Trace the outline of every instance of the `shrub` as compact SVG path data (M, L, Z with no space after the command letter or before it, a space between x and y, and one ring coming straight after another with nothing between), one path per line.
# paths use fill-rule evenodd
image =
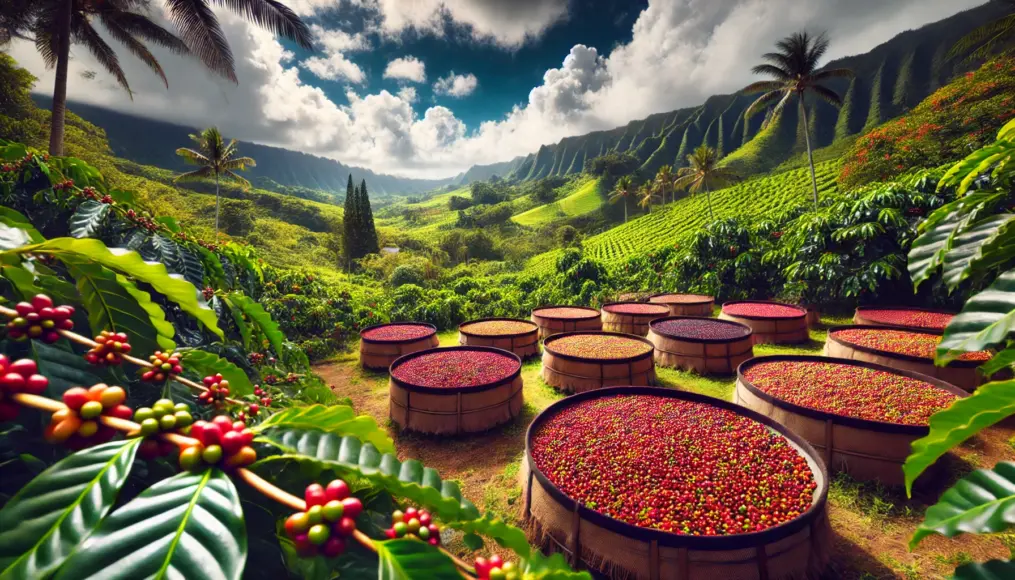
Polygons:
M389 280L390 286L397 287L407 284L411 284L419 286L424 286L424 273L417 267L412 265L404 264L395 268L392 273Z
M672 260L671 266L675 270L678 291L713 296L720 300L766 299L776 295L782 288L782 277L778 271L762 263L762 258L778 239L772 235L776 230L775 222L752 223L745 219L727 219L710 223L694 237L684 252Z

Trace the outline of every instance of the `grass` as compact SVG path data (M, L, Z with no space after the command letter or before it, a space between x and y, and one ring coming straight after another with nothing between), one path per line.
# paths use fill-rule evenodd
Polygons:
M585 178L558 189L563 189L570 186L573 192L554 202L533 208L512 217L512 220L520 225L531 227L542 225L564 217L573 217L587 214L599 208L603 202L598 190L598 179L592 178Z

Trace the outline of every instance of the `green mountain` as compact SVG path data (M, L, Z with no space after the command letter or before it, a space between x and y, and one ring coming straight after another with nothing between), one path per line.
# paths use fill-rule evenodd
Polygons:
M720 149L728 156L725 161L746 176L768 171L804 150L804 137L797 107L787 107L782 114L764 127L763 114L746 121L742 114L757 95L713 95L701 105L653 115L610 130L565 138L555 144L543 146L535 153L501 164L474 167L462 175L498 175L514 182L528 181L549 176L562 176L580 172L588 160L608 152L630 152L642 162L641 171L648 176L663 165L684 166L687 153L703 143ZM844 79L828 84L845 98L841 111L823 101L809 102L812 145L817 149L848 139L909 109L958 73L973 69L975 64L947 60L944 55L958 39L974 28L999 17L1005 10L995 3L989 3L914 30L906 31L866 53L828 62L826 68L850 68L857 77L851 81ZM495 168L485 172L482 167Z

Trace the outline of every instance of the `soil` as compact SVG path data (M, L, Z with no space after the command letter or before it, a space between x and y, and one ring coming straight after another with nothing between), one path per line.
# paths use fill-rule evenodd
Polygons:
M922 520L924 511L958 478L972 470L991 467L999 461L1015 458L1015 419L989 429L947 456L936 480L919 479L913 499L907 499L903 489L887 489L874 484L856 482L844 475L833 476L829 494L829 513L835 536L832 562L825 577L864 580L888 578L925 579L949 577L956 566L963 562L1015 557L1015 533L980 536L964 534L950 540L936 535L925 539L911 553L908 549L909 538ZM434 438L399 432L388 418L387 374L362 370L355 354L315 368L338 397L349 397L358 412L372 416L392 434L400 459L415 458L439 472L444 479L458 480L463 493L481 509L493 511L507 520L521 525L521 490L518 474L527 426L539 411L563 396L541 381L539 357L522 365L526 406L521 416L513 423L480 435ZM733 389L734 379L712 379L660 368L657 375L660 385L730 399ZM754 354L820 354L826 333L813 330L811 343L802 347L757 346ZM443 347L458 343L456 334L446 333L440 336Z

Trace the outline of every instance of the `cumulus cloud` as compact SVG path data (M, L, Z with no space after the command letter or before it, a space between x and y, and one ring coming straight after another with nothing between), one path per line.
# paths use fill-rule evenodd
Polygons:
M439 79L433 86L433 90L435 94L450 96L454 98L462 98L473 93L478 85L478 78L473 74L458 75L451 71L447 76Z
M334 54L325 57L313 56L301 62L299 65L319 78L326 80L346 80L360 85L366 78L364 71L357 65L341 54Z
M417 101L418 97L417 91L415 87L409 86L404 86L398 91L397 95L402 99L408 102L413 103Z
M365 35L361 32L351 34L340 29L327 29L318 24L312 24L310 28L316 42L327 54L341 53L366 50L370 48L370 44Z
M382 77L421 83L426 81L425 67L424 62L413 56L407 56L394 59L389 62Z

